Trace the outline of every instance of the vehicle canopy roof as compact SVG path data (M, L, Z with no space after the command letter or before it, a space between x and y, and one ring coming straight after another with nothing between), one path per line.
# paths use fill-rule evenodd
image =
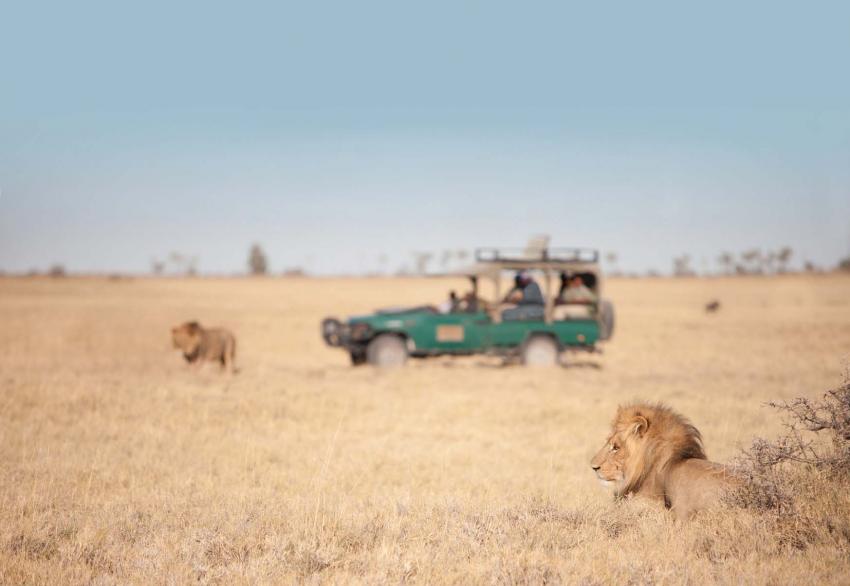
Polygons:
M480 248L475 251L475 264L463 270L462 274L472 277L483 276L497 277L502 271L536 270L547 272L587 272L598 273L598 264L599 254L597 250L586 248L544 248L539 250L500 248Z

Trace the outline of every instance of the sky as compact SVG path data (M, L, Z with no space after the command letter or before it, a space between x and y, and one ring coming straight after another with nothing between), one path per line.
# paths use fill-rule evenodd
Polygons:
M0 9L0 271L17 272L59 264L78 272L144 272L173 251L197 257L200 272L222 274L245 271L249 246L256 241L265 249L273 272L299 266L319 275L409 268L413 251L523 245L531 234L550 234L553 245L591 247L617 254L620 270L670 272L672 257L690 253L696 270L715 269L718 253L792 246L798 267L805 259L828 268L850 253L850 4L839 2L607 2L486 2L136 3L4 3Z

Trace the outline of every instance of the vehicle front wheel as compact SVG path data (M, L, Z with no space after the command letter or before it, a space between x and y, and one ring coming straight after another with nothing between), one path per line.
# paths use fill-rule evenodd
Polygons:
M407 347L404 340L400 337L392 334L381 334L372 340L367 347L367 359L370 364L381 368L392 367L398 367L404 365L408 357Z
M534 335L523 346L521 352L522 363L527 366L537 367L542 366L553 366L558 363L559 351L558 345L552 337L545 335Z

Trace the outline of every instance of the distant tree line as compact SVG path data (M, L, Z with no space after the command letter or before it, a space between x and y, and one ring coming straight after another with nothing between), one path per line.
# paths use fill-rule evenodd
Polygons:
M723 252L715 259L717 270L712 272L704 259L701 274L744 275L762 275L783 274L791 271L790 263L795 254L791 247L785 246L776 250L748 249L739 253ZM426 251L415 251L410 253L411 263L401 263L393 272L389 265L389 256L383 252L377 256L378 271L370 271L367 275L389 275L405 276L414 275L421 276L434 273L446 273L466 266L474 256L466 249L446 249L437 253ZM166 275L193 276L198 275L199 257L174 251L162 259L152 258L150 265L152 274L158 276ZM269 275L269 259L259 243L250 245L247 261L248 274L255 276ZM681 277L694 276L699 273L692 265L692 257L687 253L672 258L672 275ZM608 275L638 277L638 273L623 273L618 265L619 256L614 252L606 252L603 257ZM64 264L56 263L43 272L34 268L23 274L30 276L44 275L59 278L67 274ZM284 268L279 274L283 276L296 277L308 274L302 266ZM810 261L804 261L801 269L806 272L818 272L825 270ZM850 256L846 256L834 268L839 271L850 272ZM662 272L652 269L642 275L649 277L660 277Z
M758 248L748 249L737 254L724 251L715 259L720 274L727 275L758 275L783 274L789 272L789 264L793 256L793 248L785 246L775 250L769 250L763 251ZM692 266L692 258L688 253L673 257L672 264L672 272L674 276L682 277L693 276L698 273ZM805 263L806 270L815 270L815 266L810 263Z
M413 270L412 273L418 275L424 275L430 272L432 261L438 261L438 266L439 272L448 272L453 266L465 264L471 256L468 250L462 249L446 249L436 253L425 251L415 251L411 253ZM411 272L407 265L403 264L396 273L399 274L410 274Z
M733 253L723 252L717 259L717 263L722 269L724 274L780 274L788 272L788 266L793 254L793 248L785 246L775 251L770 250L766 251L756 248L741 252L737 257Z

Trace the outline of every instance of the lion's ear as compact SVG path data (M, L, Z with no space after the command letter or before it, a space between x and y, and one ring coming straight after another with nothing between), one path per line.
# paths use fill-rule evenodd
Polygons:
M649 426L649 421L644 417L639 415L635 417L632 423L632 428L631 426L632 433L638 437L642 437L646 432Z

